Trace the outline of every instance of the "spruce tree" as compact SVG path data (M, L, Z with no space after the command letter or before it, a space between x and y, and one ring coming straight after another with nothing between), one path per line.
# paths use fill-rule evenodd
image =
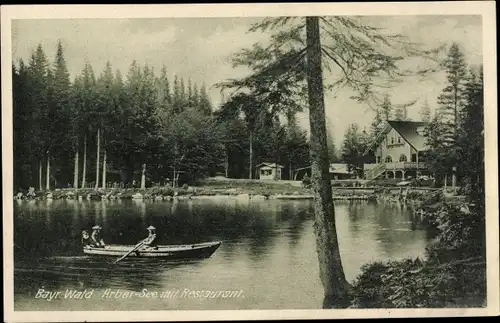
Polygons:
M70 165L72 161L70 156L74 156L77 149L77 136L78 130L73 129L73 125L80 124L71 106L72 102L71 97L71 83L68 68L65 60L61 41L58 41L56 55L53 66L52 94L53 98L53 117L52 122L56 125L53 129L52 137L53 139L51 153L53 160L53 177L56 178L56 170L61 178L66 183L72 179L65 173L65 170L69 171L71 169Z
M438 96L440 123L440 133L437 144L443 152L441 161L444 165L445 174L452 174L455 181L455 174L453 170L459 162L458 156L457 145L458 128L460 123L460 112L464 105L464 101L465 85L467 77L467 67L464 56L460 47L457 43L453 43L450 47L447 57L443 62L446 72L447 86L442 90L442 94Z
M446 70L446 79L448 83L438 98L438 102L442 121L450 126L454 136L460 123L459 117L460 111L464 104L464 93L467 74L467 66L464 55L460 47L457 43L453 43L450 47L447 57L442 63Z
M420 115L421 121L428 123L431 121L431 110L427 99L424 100L426 101L424 101L420 111Z
M380 108L381 111L380 112L382 116L382 119L385 121L391 120L393 117L393 107L391 102L390 97L387 93L384 97L383 101Z
M29 94L27 98L27 102L31 109L32 135L30 143L34 157L38 160L38 184L39 190L43 190L43 180L42 176L44 160L48 139L47 125L49 121L48 116L47 94L48 88L48 69L49 63L43 50L41 44L38 44L35 51L31 56L28 68L27 90Z
M459 132L457 137L458 155L460 162L458 165L458 173L463 177L464 191L476 205L484 205L485 180L484 175L484 167L485 163L484 154L484 90L482 66L477 70L472 70L468 79L464 87L464 103L460 118Z
M377 107L375 110L375 115L373 120L370 126L370 134L372 137L373 139L380 132L383 126L383 118L380 107Z
M205 115L210 115L212 112L212 106L205 84L203 84L200 90L199 96L199 100L198 104L200 113L204 114Z

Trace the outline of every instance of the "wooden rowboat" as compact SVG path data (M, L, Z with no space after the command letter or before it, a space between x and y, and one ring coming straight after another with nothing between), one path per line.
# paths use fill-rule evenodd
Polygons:
M128 255L127 257L134 258L150 258L173 259L193 259L208 258L218 249L221 244L221 241L212 242L184 245L160 245L156 248L148 247L142 247ZM100 248L87 246L83 248L85 254L93 256L103 256L118 257L123 256L132 250L136 246L130 245L108 245L104 248Z

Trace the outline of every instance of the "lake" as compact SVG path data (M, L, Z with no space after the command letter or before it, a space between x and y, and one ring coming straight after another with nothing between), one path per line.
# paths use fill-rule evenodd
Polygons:
M313 202L308 200L292 201L239 199L232 197L174 201L137 201L133 200L87 201L66 200L14 201L14 291L14 307L15 311L72 310L191 310L214 309L230 310L245 309L320 309L323 301L323 291L320 280L313 227ZM336 202L335 213L340 249L346 277L350 282L359 275L361 266L369 262L420 256L424 254L429 239L425 230L412 217L411 211L398 204L378 204L374 202L347 202ZM114 256L107 260L97 260L83 255L80 244L81 230L91 228L95 223L103 226L103 237L108 244L135 244L147 235L146 226L156 226L160 244L179 244L223 240L221 247L209 259L169 262L154 260L125 260L113 266ZM234 291L235 297L186 297L189 291ZM78 299L65 297L65 292L86 291L88 298ZM59 296L52 299L41 297L46 292L62 292Z

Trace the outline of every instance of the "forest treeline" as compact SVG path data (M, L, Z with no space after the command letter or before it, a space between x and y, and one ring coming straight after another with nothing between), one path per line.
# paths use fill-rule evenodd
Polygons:
M293 179L295 169L309 165L309 140L306 132L298 126L295 115L307 106L287 110L281 114L261 106L258 101L243 93L235 94L216 107L212 104L206 87L177 76L169 78L172 73L164 65L158 74L148 65L140 66L136 61L132 61L125 77L108 62L97 76L88 62L79 74L71 79L60 42L53 63L48 59L40 43L33 52L27 65L21 60L13 66L14 130L14 183L16 189L25 189L31 186L41 190L59 187L100 187L114 183L141 186L170 182L179 177L181 182L192 183L206 176L221 175L232 178L256 178L255 166L262 162L274 162L284 166L283 179ZM447 74L447 83L437 101L439 107L432 117L427 99L422 103L420 119L429 123L427 134L431 148L427 162L440 183L445 175L457 174L457 179L467 179L482 162L483 122L481 95L482 91L482 74L468 65L459 45L452 44L443 63ZM327 123L327 138L330 162L345 162L351 170L362 169L367 157L362 154L385 120L409 120L407 109L415 104L395 105L386 94L369 128L364 130L356 123L349 125L344 137L341 149L337 152L332 135L331 124Z
M31 186L41 190L59 187L102 187L113 182L141 186L167 182L179 178L181 182L191 183L206 176L222 175L233 178L255 178L255 165L261 162L277 162L285 166L284 178L292 176L292 169L309 164L308 135L295 124L285 123L270 114L256 112L250 133L243 115L239 113L226 113L227 109L216 109L211 102L206 87L177 76L169 78L171 72L164 65L157 75L152 67L133 61L125 76L108 61L104 70L97 74L87 62L79 75L71 77L65 60L63 47L59 41L54 61L50 61L39 44L26 64L21 60L13 67L14 175L15 189L26 189Z

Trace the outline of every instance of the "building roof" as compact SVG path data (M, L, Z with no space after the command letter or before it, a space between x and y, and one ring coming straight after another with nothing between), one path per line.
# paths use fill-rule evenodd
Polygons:
M270 169L280 168L284 168L284 166L274 163L268 163L264 162L264 163L259 164L254 167L257 168L264 168L266 167Z
M404 121L389 120L385 124L382 130L378 134L375 138L370 144L365 152L366 155L369 150L381 143L387 133L392 129L399 133L403 139L411 145L415 150L420 151L426 150L426 143L427 139L423 135L418 132L418 128L426 126L429 123L418 121Z
M406 121L389 121L389 124L417 151L421 151L426 149L426 144L427 140L425 136L419 133L418 131L420 127L424 127L428 124L426 122Z

